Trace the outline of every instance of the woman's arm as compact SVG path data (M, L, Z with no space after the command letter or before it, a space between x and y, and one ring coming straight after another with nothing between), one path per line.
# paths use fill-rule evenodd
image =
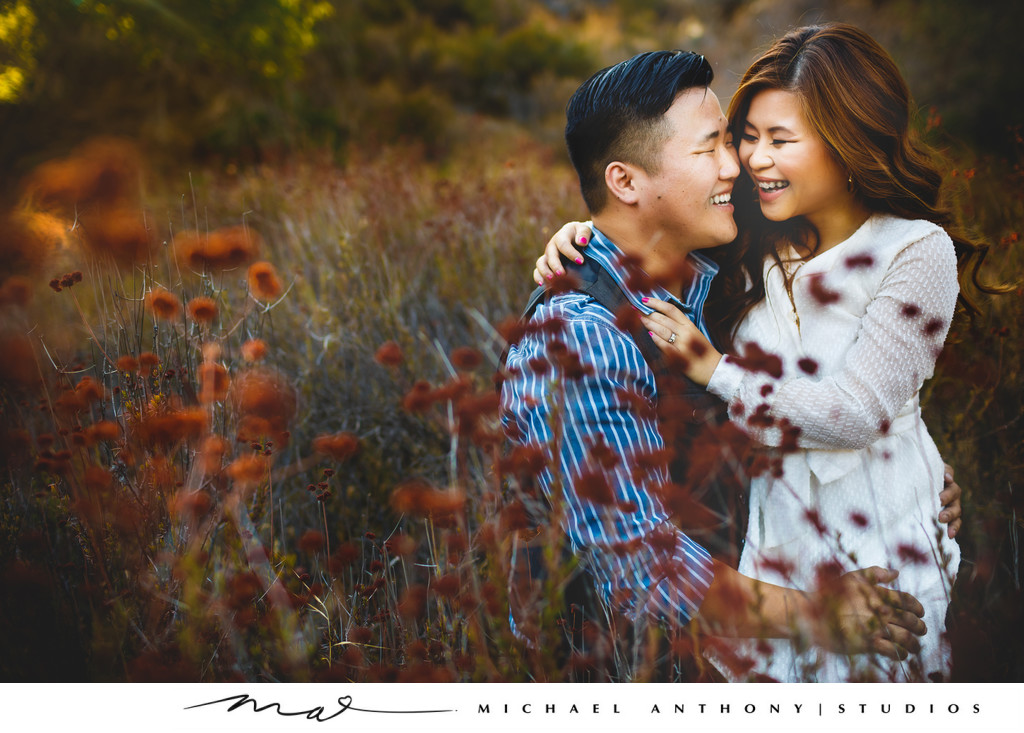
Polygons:
M931 374L951 321L958 290L955 255L946 234L938 232L906 247L894 260L862 318L855 342L849 349L842 370L822 378L784 374L779 378L768 377L763 371L752 371L735 357L722 358L693 327L683 333L685 316L672 314L659 302L650 304L662 313L650 322L655 341L663 350L680 358L689 377L706 384L709 390L730 403L732 418L758 441L768 445L779 445L784 437L776 425L784 419L801 430L799 444L805 448L842 449L866 447L884 435L896 416ZM750 424L749 417L760 409L759 419ZM670 345L671 333L678 334Z
M573 261L582 264L583 260L581 252L574 244L582 248L588 245L592 236L592 231L589 225L583 222L569 222L561 227L552 237L546 245L544 254L537 260L536 267L533 274L534 281L539 285L543 285L546 280L550 280L556 275L564 275L559 255L561 254Z

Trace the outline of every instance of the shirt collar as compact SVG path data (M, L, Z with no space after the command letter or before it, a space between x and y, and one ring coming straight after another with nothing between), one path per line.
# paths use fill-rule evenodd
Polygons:
M710 339L703 316L703 310L712 280L719 270L718 265L708 257L696 251L690 252L687 257L688 264L692 267L693 276L690 282L684 285L681 299L660 285L654 284L648 292L638 292L629 288L626 283L628 274L621 262L625 255L618 247L591 223L592 239L584 254L593 259L609 273L625 294L631 304L646 315L654 311L641 301L644 296L652 297L672 303L683 311L697 326L700 331Z

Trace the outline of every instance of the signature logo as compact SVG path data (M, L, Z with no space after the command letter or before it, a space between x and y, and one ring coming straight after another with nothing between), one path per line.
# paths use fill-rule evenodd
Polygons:
M363 713L380 714L431 714L456 712L451 709L423 710L383 710L354 707L352 695L339 696L336 701L338 707L336 711L331 706L331 713L323 706L317 706L304 710L291 711L282 709L281 704L276 702L270 702L260 705L256 699L247 694L240 694L185 707L186 710L231 703L226 709L228 713L251 705L252 712L257 713L271 711L282 717L304 717L308 720L322 723L337 717L343 713L350 711Z

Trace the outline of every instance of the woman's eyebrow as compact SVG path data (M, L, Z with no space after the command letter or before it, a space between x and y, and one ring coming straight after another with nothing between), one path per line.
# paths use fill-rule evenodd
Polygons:
M767 132L772 135L780 133L787 134L795 136L797 134L789 128L783 125L776 125L768 128ZM745 129L747 128L756 129L756 127L748 120L745 124Z

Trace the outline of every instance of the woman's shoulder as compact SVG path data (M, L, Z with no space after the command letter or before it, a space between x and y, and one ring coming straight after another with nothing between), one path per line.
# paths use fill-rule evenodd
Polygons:
M923 240L931 240L938 244L948 243L952 245L952 240L942 227L928 220L922 219L910 219L888 214L876 214L872 221L872 227L875 240L894 247L898 249Z

